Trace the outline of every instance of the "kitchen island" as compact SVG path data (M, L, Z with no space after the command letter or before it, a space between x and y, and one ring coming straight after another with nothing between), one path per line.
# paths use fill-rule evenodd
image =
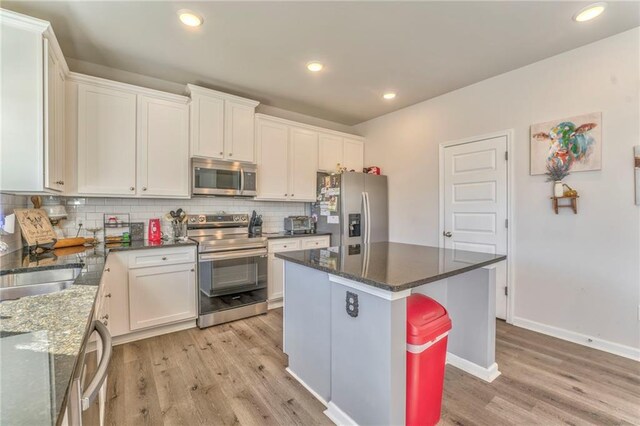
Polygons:
M280 253L275 255L285 261L284 320L284 351L289 357L289 372L327 406L326 414L337 424L404 424L406 401L406 298L413 293L428 295L446 307L452 320L453 327L449 336L447 362L487 381L492 381L500 374L495 359L495 265L507 256L388 242L375 243Z

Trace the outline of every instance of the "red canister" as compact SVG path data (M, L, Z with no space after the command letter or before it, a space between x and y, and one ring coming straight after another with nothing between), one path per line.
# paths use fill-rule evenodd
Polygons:
M160 219L156 218L149 220L148 233L148 240L151 242L156 242L161 241L161 232Z

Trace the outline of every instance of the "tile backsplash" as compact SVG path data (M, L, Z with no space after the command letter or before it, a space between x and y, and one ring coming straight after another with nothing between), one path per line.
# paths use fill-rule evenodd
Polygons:
M84 229L95 227L102 227L104 213L115 215L129 213L132 222L144 222L145 228L145 238L147 233L148 220L152 218L160 218L163 232L168 235L172 235L170 222L163 218L169 211L181 208L190 214L225 212L230 213L243 213L250 214L254 210L263 216L263 232L277 232L283 230L283 218L292 215L310 215L309 203L271 202L219 197L209 198L197 198L180 200L174 199L148 199L59 197L62 204L66 204L68 218L60 222L65 237L75 237L79 224L83 225L80 236L89 237L93 235ZM97 234L101 238L102 230Z
M3 223L5 217L13 213L14 209L19 208L25 208L31 205L26 196L6 194L0 193L0 215ZM6 233L0 230L0 242L7 244L7 251L0 251L0 255L14 251L22 247L22 242L20 228L16 221L13 234Z

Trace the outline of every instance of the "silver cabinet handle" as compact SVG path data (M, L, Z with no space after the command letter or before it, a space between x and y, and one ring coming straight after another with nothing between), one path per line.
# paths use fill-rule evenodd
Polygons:
M225 252L227 253L204 253L199 256L199 262L215 261L220 260L234 259L250 257L265 256L268 254L267 249L255 249L251 250L239 250L234 253Z
M112 354L112 338L106 326L99 321L92 321L91 332L96 331L101 339L104 351L95 375L87 387L82 394L81 401L81 406L83 411L87 410L98 395L100 389L106 378Z
M448 238L452 237L452 233L448 231L444 231L443 233L443 237L444 236Z

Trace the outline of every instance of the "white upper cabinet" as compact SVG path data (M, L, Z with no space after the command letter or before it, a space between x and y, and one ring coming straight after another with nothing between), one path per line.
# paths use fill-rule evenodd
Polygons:
M68 68L49 23L10 11L0 9L0 81L0 101L4 106L0 119L0 191L38 193L54 191L58 193L64 191L65 158L64 135L64 79Z
M337 135L320 133L319 136L318 163L318 170L328 172L335 172L340 164L341 166L343 162L343 138Z
M362 172L364 165L364 144L362 140L358 140L354 139L344 138L343 145L343 162L342 166L347 168L348 171Z
M258 198L266 199L287 200L289 196L288 188L289 178L289 129L286 125L266 119L258 118L256 121L256 134L257 152L258 174L257 188Z
M49 40L44 38L45 68L45 103L46 107L44 111L45 131L44 136L45 158L45 187L49 189L64 192L65 165L64 112L64 87L65 81L64 72L60 61L51 47Z
M318 171L335 172L338 164L350 165L350 169L362 171L363 157L363 141L356 136L344 137L340 133L261 114L256 114L256 133L258 176L257 199L272 200L314 202L316 198Z
M192 93L191 112L191 152L193 156L221 159L224 159L224 114L225 104L224 99L211 96L202 96Z
M192 99L191 108L191 156L254 163L255 159L255 137L254 124L255 108L259 102L192 85L187 85L187 92Z
M153 197L178 196L189 197L189 109L186 103L175 102L141 95L138 99L138 119L137 158L137 186L139 195Z
M69 131L69 143L76 139L75 150L69 147L67 158L77 162L77 195L132 196L173 198L189 198L189 98L107 80L71 73L69 80L69 93L74 93L73 88L77 86L77 105L68 101L69 114L76 114L76 120L68 120L69 125L78 132Z
M227 100L225 102L225 140L226 158L229 160L255 163L255 144L254 140L255 136L254 125L255 106L235 102Z
M290 199L298 201L315 201L316 197L316 186L318 163L318 132L300 128L292 127L290 130L290 142L289 183Z
M83 84L78 84L78 91L77 176L78 193L89 195L135 195L136 191L136 94L120 90Z

